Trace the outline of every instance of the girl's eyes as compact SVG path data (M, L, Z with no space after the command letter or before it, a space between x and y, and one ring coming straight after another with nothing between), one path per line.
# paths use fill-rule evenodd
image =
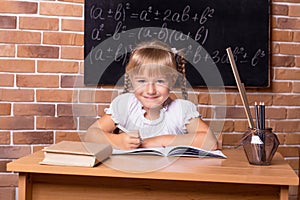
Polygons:
M142 84L146 83L146 80L142 79L139 79L135 81L138 82L136 83Z
M149 81L146 79L136 79L135 82L136 84L143 85L147 84L151 82L158 85L167 85L168 83L168 81L164 79L159 79L151 81Z
M166 84L168 82L166 80L162 79L158 80L156 80L156 83L159 84Z

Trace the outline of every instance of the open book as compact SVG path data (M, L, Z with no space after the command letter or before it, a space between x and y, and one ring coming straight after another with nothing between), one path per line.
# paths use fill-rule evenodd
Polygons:
M190 146L166 146L168 147L152 148L139 148L131 150L123 150L113 149L112 155L149 155L168 156L177 156L198 157L209 157L222 158L226 158L226 156L219 150L210 151Z
M112 149L111 145L107 144L102 144L82 142L66 141L61 142L57 143L43 149L44 153L44 159L39 164L55 165L70 166L75 166L92 167L101 162L107 158L112 154Z

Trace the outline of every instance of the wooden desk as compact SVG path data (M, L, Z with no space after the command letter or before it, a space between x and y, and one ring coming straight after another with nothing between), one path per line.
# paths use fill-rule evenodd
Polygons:
M223 152L229 157L225 159L172 158L145 156L141 157L135 156L113 156L95 168L69 167L38 165L43 157L42 152L37 152L8 164L8 170L12 171L19 172L19 199L22 200L80 200L101 199L118 200L122 199L126 200L141 199L145 200L152 199L170 199L174 200L181 199L203 199L207 200L226 199L263 199L261 200L273 199L288 200L288 186L293 185L298 185L298 177L292 169L282 157L279 153L276 153L270 166L254 166L249 164L242 149L224 149ZM152 170L146 167L151 163L153 167L158 169L160 164L166 164L166 161L170 163L157 170ZM119 169L111 169L120 167L120 163L123 163Z

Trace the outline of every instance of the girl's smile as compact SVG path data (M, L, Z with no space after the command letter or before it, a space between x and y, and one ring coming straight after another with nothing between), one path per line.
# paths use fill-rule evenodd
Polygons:
M136 97L137 97L144 107L145 110L161 107L164 102L168 99L169 95L169 90L168 83L167 79L163 78L164 77L152 78L144 77L138 76L140 77L135 77L133 81L134 93Z

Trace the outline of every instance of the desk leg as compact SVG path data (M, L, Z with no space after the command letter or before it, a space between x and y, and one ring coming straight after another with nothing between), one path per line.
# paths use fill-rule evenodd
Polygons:
M289 191L289 187L287 186L281 186L280 189L280 200L288 200Z
M32 198L32 184L31 177L29 173L19 173L18 191L18 194L19 200L31 200Z

